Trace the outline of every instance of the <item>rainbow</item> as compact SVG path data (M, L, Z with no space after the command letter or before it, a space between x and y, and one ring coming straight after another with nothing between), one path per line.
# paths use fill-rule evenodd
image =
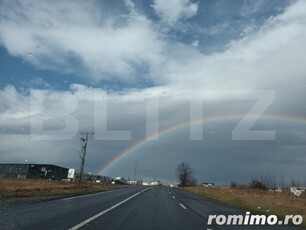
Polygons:
M155 139L155 140L159 137L165 136L170 134L174 132L196 124L207 124L216 122L227 121L234 121L238 123L243 117L245 115L239 114L233 114L229 115L223 115L208 117L206 118L200 117L178 123L160 130L156 133L154 133L142 139L126 148L113 157L108 163L104 165L96 171L97 175L103 174L120 161L124 158L131 154L135 152L142 147L151 142ZM259 120L264 120L282 122L288 122L306 126L306 117L299 117L301 116L293 117L276 114L267 114L261 116ZM255 118L253 115L249 118Z

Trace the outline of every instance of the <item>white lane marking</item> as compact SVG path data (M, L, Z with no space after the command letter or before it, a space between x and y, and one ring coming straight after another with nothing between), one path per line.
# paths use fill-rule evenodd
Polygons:
M183 209L188 209L181 203L179 203L180 205Z
M172 197L173 199L177 199L173 196Z
M69 230L76 230L82 227L92 221L105 214L113 209L114 209L119 206L128 201L144 192L150 188L147 188L143 190L120 202L101 212L93 216L78 224L68 229Z

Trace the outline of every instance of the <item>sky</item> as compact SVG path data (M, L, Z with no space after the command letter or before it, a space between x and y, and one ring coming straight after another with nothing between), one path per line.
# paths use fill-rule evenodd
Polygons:
M177 183L175 171L178 164L185 161L192 167L198 182L213 182L217 184L228 184L232 181L247 183L253 178L265 175L306 182L306 2L286 0L201 0L177 0L71 1L0 0L0 163L48 163L78 169L80 165L81 132L90 132L87 150L85 169L86 173L133 178L137 161L136 177L145 181L160 180L164 182Z

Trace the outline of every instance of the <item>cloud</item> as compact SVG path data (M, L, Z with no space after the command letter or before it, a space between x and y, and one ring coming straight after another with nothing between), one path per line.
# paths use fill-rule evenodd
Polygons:
M29 83L30 88L32 85L35 89L37 87L40 88L50 88L51 86L51 85L40 77L35 76Z
M128 5L131 13L108 15L105 16L106 6L98 6L92 2L85 2L81 1L75 2L64 2L58 1L54 2L44 1L38 4L34 1L18 1L14 2L8 1L4 1L1 8L0 39L2 45L8 50L11 55L21 57L39 68L56 70L61 72L81 74L85 74L94 79L100 79L119 80L123 82L134 81L138 73L137 68L147 65L149 68L159 64L162 60L161 55L164 44L152 27L151 22L143 15L139 14ZM98 10L102 7L102 11Z
M225 31L229 28L230 24L228 22L224 22L224 23L217 24L215 25L211 25L208 27L207 27L200 29L201 33L206 34L211 36L215 35L224 34L228 31Z
M179 85L206 89L227 88L248 88L265 87L271 82L289 75L301 75L305 72L304 65L299 64L306 58L302 51L305 44L305 35L302 30L305 25L303 0L292 5L283 13L269 19L258 29L249 31L250 24L244 26L249 32L232 41L228 41L221 51L209 54L205 54L201 52L202 47L208 45L199 39L193 39L193 45L171 36L170 31L163 31L160 24L139 11L131 1L125 1L124 10L113 14L109 12L104 14L108 9L106 5L100 5L96 2L52 2L45 1L35 5L34 1L18 2L4 1L1 12L0 32L1 44L14 56L20 56L37 67L45 69L52 69L62 73L72 73L99 82L103 80L136 86L143 82L145 86L152 85ZM193 16L197 11L198 4L185 1L155 2L152 6L162 19L173 22ZM227 22L207 28L208 34L214 36L230 26ZM278 67L286 65L289 71L283 71Z
M154 9L156 13L161 19L164 22L170 25L172 25L181 20L187 19L192 17L197 14L198 7L198 3L192 3L188 0L172 0L166 1L158 0L154 0L154 4L151 5Z
M222 120L207 122L203 127L204 141L190 141L190 130L187 124L174 132L165 133L159 140L150 142L126 158L111 169L113 174L129 173L129 162L136 157L144 169L150 169L142 175L147 178L163 164L159 177L171 178L177 164L184 160L194 164L197 174L228 181L242 174L241 169L245 174L243 179L252 177L260 165L266 164L272 172L279 172L280 168L274 163L280 150L284 161L292 158L288 146L295 146L296 153L305 149L305 132L294 121L260 120L253 129L275 129L279 135L277 141L268 143L258 142L236 142L231 140L231 132L237 123L235 119L225 119L238 113L245 114L254 105L252 100L232 100L222 101L213 99L226 95L227 90L276 90L276 100L266 113L273 114L282 114L291 117L305 117L305 82L306 64L305 2L299 1L286 8L283 13L270 18L260 27L256 27L245 34L227 42L223 49L217 52L207 54L201 51L203 47L210 44L202 41L200 35L183 39L161 29L165 24L172 25L183 22L197 13L198 4L187 1L168 2L174 5L171 12L165 2L155 1L153 7L161 20L153 20L139 11L131 1L125 1L124 10L114 13L105 6L82 1L77 4L73 2L38 2L30 1L4 1L0 10L1 17L0 26L1 43L11 55L21 57L37 67L83 75L88 79L122 81L124 90L117 91L106 91L98 87L90 87L83 84L71 84L69 89L59 91L51 88L42 88L49 85L42 77L32 79L33 84L41 85L40 89L27 89L21 92L12 85L0 90L0 129L3 152L3 161L24 160L53 162L57 164L65 163L71 167L79 167L77 154L79 146L79 131L108 128L115 131L130 130L132 140L122 141L90 140L88 152L88 170L94 171L111 160L118 153L146 137L147 101L154 100L159 102L159 128L163 130L191 120L190 103L199 101L195 94L204 90L220 90L209 96L211 100L203 102L203 114L208 117L226 117ZM56 131L65 128L65 105L71 118L77 120L78 126L67 140L61 140L49 141L44 139L57 136L36 132L37 140L30 140L31 124L39 124L43 118L46 122L45 128ZM95 117L95 102L107 101L108 122L106 126L100 116ZM130 88L128 84L142 79L148 79L161 86ZM225 28L231 28L231 23L207 28L207 36L221 35ZM293 175L305 175L303 169L294 169L299 159L292 159L291 169ZM190 90L194 97L178 99L183 90ZM219 164L224 169L208 167ZM200 130L201 123L193 125ZM207 168L203 167L203 162L207 162ZM168 164L174 169L167 169ZM51 156L46 161L46 155Z
M262 0L255 1L245 0L243 3L240 14L244 17L249 16L258 12L263 7L265 2Z
M306 8L304 2L300 1L287 9L284 13L270 19L259 29L250 33L243 37L236 40L229 41L224 50L206 55L200 52L200 49L193 49L186 45L182 44L175 44L172 46L168 46L168 54L172 57L163 68L164 79L171 84L181 85L183 89L187 87L202 89L260 89L265 88L278 90L283 89L289 90L287 80L294 78L296 82L301 82L305 77L306 67L301 63L306 63L306 57L303 51L306 47L306 35L303 29L306 25L304 13Z
M199 42L200 41L196 40L192 42L192 46L197 47L198 47L199 43Z
M223 119L205 123L203 128L204 136L204 141L190 141L190 128L187 124L190 119L190 102L196 102L199 98L180 99L180 94L184 95L185 91L176 90L172 87L153 87L148 89L128 90L124 92L108 93L101 89L73 83L69 91L56 91L48 89L38 90L33 88L27 96L19 93L11 86L0 92L2 96L12 95L11 99L16 98L6 109L0 113L0 129L3 151L2 158L4 162L13 160L18 162L26 160L30 162L48 162L77 168L79 164L77 154L79 146L79 136L81 131L96 131L107 127L108 130L125 131L132 131L131 140L121 141L112 140L108 141L101 140L96 136L91 137L88 152L87 171L95 171L125 149L146 137L147 103L158 98L159 130L175 126L181 123L187 123L183 127L160 135L159 140L149 142L111 168L108 175L129 175L128 163L136 157L143 168L155 170L159 168L161 163L171 165L174 171L176 165L182 161L188 161L194 166L200 177L206 172L205 176L218 177L218 181L231 180L235 172L234 167L224 165L225 169L233 172L224 177L221 172L203 170L199 161L213 164L232 161L234 165L241 164L240 169L244 170L246 174L243 179L253 176L248 170L256 164L267 162L272 172L278 172L279 168L271 166L277 157L277 148L284 146L295 146L298 153L300 145L303 150L305 143L305 139L299 138L297 146L295 135L301 135L301 130L292 125L277 120L268 122L262 117L256 124L260 124L254 130L275 129L281 143L274 141L268 143L260 142L236 142L231 140L231 131L237 124L237 120ZM209 102L204 100L204 116L211 117L228 116L241 110L241 120L246 112L254 105L244 100L214 101L213 96ZM94 117L95 104L107 100L107 124L103 123L102 116ZM44 131L54 131L55 135L51 133L33 133L30 126L38 124L42 119L45 123ZM76 119L78 124L77 130L70 130L63 136L59 133L69 121ZM173 178L171 169L158 170L158 177ZM282 103L280 114L286 114L287 106ZM152 172L143 170L141 176L150 177ZM274 113L275 104L265 113ZM245 158L257 156L252 162L248 162ZM292 158L290 154L286 155L284 150L283 158ZM302 175L301 169L295 169L294 172ZM200 128L202 123L197 123L196 127ZM3 126L8 126L11 130L6 130ZM72 106L77 101L77 107ZM293 165L298 161L293 160Z

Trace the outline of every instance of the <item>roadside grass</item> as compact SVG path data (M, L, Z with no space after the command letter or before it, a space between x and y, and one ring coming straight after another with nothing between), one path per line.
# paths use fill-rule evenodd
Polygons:
M216 200L229 205L249 211L254 213L270 215L273 214L277 215L281 220L286 215L302 215L304 220L302 225L306 228L306 194L304 193L299 197L294 196L288 192L274 192L255 189L245 188L235 188L213 187L196 186L192 187L188 187L183 189L203 196L212 199Z
M119 186L109 184L105 184L90 182L84 182L80 187L77 182L57 181L42 180L20 179L14 179L0 178L0 193L3 197L8 198L28 197L47 196L54 196L61 195L65 196L76 195L80 195L89 193L105 191L115 189Z

